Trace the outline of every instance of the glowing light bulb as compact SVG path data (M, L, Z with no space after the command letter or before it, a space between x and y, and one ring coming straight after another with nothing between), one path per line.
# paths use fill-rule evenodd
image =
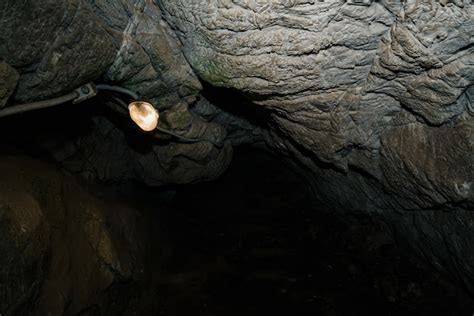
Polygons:
M159 115L158 111L154 108L152 104L144 101L135 101L130 103L128 107L130 116L133 121L144 131L153 131L157 127L159 119Z

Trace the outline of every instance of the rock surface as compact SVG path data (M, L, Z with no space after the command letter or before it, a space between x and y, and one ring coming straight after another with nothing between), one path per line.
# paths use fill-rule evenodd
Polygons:
M75 315L89 311L97 304L104 304L109 298L115 305L108 306L108 311L124 307L115 301L121 298L113 292L124 283L132 284L143 280L143 274L147 271L145 255L151 260L148 252L154 239L157 243L158 236L150 225L150 220L143 211L133 208L118 200L101 199L93 195L69 175L65 175L58 171L57 167L15 154L2 154L0 161L0 250L2 254L0 258L0 312L4 315L26 315L34 311L34 315ZM127 302L122 302L127 305L132 295L129 292ZM139 293L135 293L135 299L139 300ZM155 252L158 258L160 252Z
M18 85L8 105L45 99L63 94L91 81L126 87L137 93L142 98L152 102L160 110L165 110L163 123L169 117L167 126L175 133L190 138L202 138L220 141L225 137L224 129L198 118L189 111L188 104L194 101L202 86L186 61L174 36L167 25L161 21L159 8L150 0L128 1L97 1L69 0L58 3L44 0L38 1L7 1L0 4L1 18L0 51L0 107L6 103L18 79ZM106 121L103 126L97 125L96 135L84 140L75 139L71 142L84 144L81 149L86 156L77 155L82 161L82 174L104 180L124 180L137 178L149 184L184 183L215 178L224 171L231 158L230 146L216 147L205 143L183 144L176 139L165 137L171 146L157 144L154 148L142 153L130 153L129 146L118 130ZM57 156L71 155L71 144L64 149L59 149ZM109 133L115 129L117 133Z
M407 3L404 8L395 2L375 3L368 7L347 5L337 1L273 1L268 3L256 1L218 1L208 5L206 1L176 1L170 2L162 1L161 5L165 18L175 29L183 44L183 51L199 76L215 85L234 88L245 93L253 100L273 113L274 123L288 137L321 160L346 170L351 159L348 153L353 150L378 151L380 147L380 135L399 113L405 110L416 114L430 124L441 124L458 117L470 106L468 94L473 80L472 49L469 45L472 37L472 4L460 7L451 4L445 7L438 3Z
M339 1L213 1L163 1L159 3L165 19L175 31L183 46L183 51L197 75L213 85L239 90L270 115L272 145L276 151L293 159L304 169L318 199L347 210L371 212L383 215L396 232L433 264L457 276L474 292L472 245L472 211L474 207L474 168L473 113L472 100L474 75L472 43L474 32L474 6L468 1L389 1L375 2L368 6L351 6ZM452 216L444 216L442 211L452 211Z
M0 108L4 107L8 101L14 90L16 86L19 75L14 68L5 63L0 61Z
M220 125L203 121L189 112L184 104L181 111L173 111L169 116L165 111L161 117L175 132L186 137L203 139L192 143L178 141L166 134L145 135L137 130L121 130L105 117L94 118L91 123L91 129L88 133L77 138L70 139L59 146L55 143L47 145L58 160L69 170L91 180L120 182L135 180L149 185L182 184L213 180L226 170L232 156L232 147L227 144L220 148L205 140L221 142L225 136L225 130ZM181 126L184 116L186 125Z
M84 1L71 0L66 2L36 1L4 1L0 6L2 17L0 25L3 31L0 37L0 59L16 69L20 74L14 99L18 102L34 101L47 98L53 95L64 94L90 81L96 80L111 64L114 60L118 37L115 38L101 22Z
M8 105L60 95L90 81L102 81L131 88L163 110L163 123L174 132L192 138L224 139L228 128L231 143L264 142L279 154L291 158L311 184L315 198L346 211L377 213L418 252L439 268L459 279L474 293L474 259L472 255L474 195L474 154L473 59L474 7L469 1L380 1L367 6L352 6L340 1L288 0L154 1L92 1L70 0L57 3L45 1L6 1L1 4L0 64L10 75L0 75L0 100ZM215 178L224 171L231 158L231 146L215 147L207 143L178 143L176 139L160 136L160 143L148 142L145 148L132 148L123 127L102 118L96 118L92 134L74 140L70 158L63 151L54 152L72 170L104 180L138 179L148 184L184 183ZM242 93L264 112L268 130L263 131L251 123L215 109L203 98L193 105L202 86L197 77L215 86L227 88ZM45 228L35 219L40 213L36 201L24 199L35 215L30 218L33 239L41 240ZM41 252L33 251L24 264L25 269L41 259Z

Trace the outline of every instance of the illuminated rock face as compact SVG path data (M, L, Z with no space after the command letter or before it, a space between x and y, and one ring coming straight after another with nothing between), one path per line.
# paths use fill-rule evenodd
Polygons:
M201 84L186 61L174 36L161 20L159 8L151 1L92 1L70 0L59 3L43 0L28 2L4 1L0 6L3 17L0 24L0 106L40 100L64 94L88 82L106 82L131 89L141 97L157 106L163 113L163 122L173 128L175 132L189 138L210 138L217 141L226 137L224 128L201 119L189 111L188 105L195 100L201 88ZM73 151L80 160L82 153L88 153L80 172L85 176L105 180L124 180L137 179L149 184L184 183L214 179L225 170L231 158L231 147L216 148L204 142L181 144L174 146L153 146L146 152L138 152L129 147L121 131L108 122L93 122L97 130L80 141L73 141L65 152L54 153L58 157L69 156Z
M454 274L460 273L465 282L474 290L473 224L474 194L474 145L473 88L474 74L472 46L474 8L470 2L407 1L404 5L397 1L374 2L371 6L351 6L339 1L181 1L160 1L164 18L174 29L183 46L183 52L198 76L214 85L239 90L270 115L273 141L272 145L276 151L293 157L303 165L318 197L338 209L364 210L383 215L394 229L401 232L411 245L436 265ZM439 210L453 210L452 216L443 216ZM445 247L440 244L453 238Z
M280 151L293 152L312 170L322 163L344 172L358 170L369 175L389 188L398 187L395 191L409 198L407 204L415 203L419 207L428 208L451 202L462 201L473 203L474 192L468 188L473 180L472 102L474 73L472 49L473 7L469 2L429 2L409 1L403 6L398 1L387 1L366 6L352 6L336 1L195 1L160 1L165 20L174 28L183 46L183 51L194 70L203 79L215 85L239 90L270 114L271 122L277 131L274 144ZM407 187L423 187L427 190L422 198L400 188L400 182ZM433 177L437 179L431 186L421 185ZM463 169L452 172L451 162ZM446 162L438 162L441 156Z
M202 97L192 111L188 110L202 88L198 77L214 86L229 88L242 93L265 112L270 130L256 133L278 154L289 156L303 168L317 198L339 210L368 212L380 215L416 249L438 267L457 276L474 292L474 214L474 105L472 37L474 25L474 6L468 1L406 1L404 5L397 1L374 2L369 6L350 6L340 1L177 0L173 1L70 1L55 4L50 1L21 2L5 1L0 7L6 18L1 21L0 48L0 106L58 95L89 81L102 80L128 87L159 107L166 125L188 137L225 138L225 123L236 119L226 113L212 123L205 113L211 106ZM145 153L129 148L125 134L106 119L94 119L94 132L82 139L73 160L58 158L67 166L80 166L78 172L103 180L137 179L148 184L185 183L214 179L224 171L231 158L231 147L216 148L206 143L157 145ZM253 137L250 125L239 121L238 127L247 132L234 143L241 143Z
M350 6L337 1L214 1L210 4L206 1L162 1L161 5L166 20L176 29L188 61L199 76L215 85L234 88L245 93L256 103L271 111L274 123L288 138L312 153L319 160L346 170L352 163L376 176L380 136L387 127L400 124L400 116L414 115L423 122L432 125L440 125L457 121L469 107L467 91L473 80L472 54L470 44L472 33L472 6L459 7L454 5L408 3L403 9L396 1L375 3L370 6Z

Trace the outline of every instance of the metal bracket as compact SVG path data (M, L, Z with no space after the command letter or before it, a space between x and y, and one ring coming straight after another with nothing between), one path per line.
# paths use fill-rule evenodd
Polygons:
M74 90L77 94L77 97L71 103L76 104L86 100L93 97L97 94L97 90L94 84L92 83L88 83Z

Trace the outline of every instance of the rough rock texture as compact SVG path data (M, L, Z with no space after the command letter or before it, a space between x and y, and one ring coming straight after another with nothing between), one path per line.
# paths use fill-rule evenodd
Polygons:
M4 1L0 6L2 17L0 24L2 29L0 51L0 59L16 69L20 74L15 100L22 102L40 99L70 91L85 83L95 80L110 66L114 59L118 39L114 37L88 7L86 2L73 0L65 2L37 1Z
M121 306L120 295L115 292L123 284L128 284L133 292L132 282L146 282L142 276L149 272L147 264L152 262L151 253L160 258L160 252L150 248L154 241L158 246L159 235L150 227L150 220L142 210L137 210L118 200L100 199L92 195L71 176L62 174L56 167L14 154L3 154L0 160L0 260L0 314L5 315L26 315L34 311L34 315L75 315L90 311L95 306L109 302L108 312L128 307ZM140 301L140 293L123 292L128 296L124 304L134 300Z
M225 130L207 119L228 127L231 143L264 141L278 153L292 159L312 185L315 197L340 209L381 214L392 228L429 261L463 282L474 293L474 259L472 255L474 194L473 188L473 78L472 40L474 29L474 6L468 1L385 0L368 6L350 6L341 1L285 0L260 1L256 0L97 1L73 0L59 1L4 1L1 5L0 60L20 74L0 78L0 91L11 91L18 81L16 91L6 105L58 95L94 79L131 88L163 110L163 126L188 137L211 137L215 140L224 138ZM157 142L134 143L119 125L97 117L92 134L75 140L71 152L75 155L58 157L71 169L104 180L138 179L149 184L182 183L214 178L224 170L230 159L230 146L218 148L207 143L179 144L174 139L161 136ZM213 85L242 92L265 112L270 131L261 131L251 123L215 109L203 99L189 109L201 88L197 76ZM36 224L35 215L30 218L32 233L40 240L45 227ZM31 267L42 254L33 250L23 267ZM35 202L27 204L39 214ZM1 95L2 103L9 98Z
M19 76L15 69L5 63L0 61L0 108L4 107L16 86L17 82Z
M474 292L472 245L472 211L474 207L474 155L472 98L474 75L472 44L474 32L474 8L470 1L389 1L375 2L369 7L348 5L341 1L212 1L159 1L166 20L177 33L188 61L199 76L214 85L239 90L269 114L272 140L270 144L276 151L291 158L305 170L317 198L341 209L381 213L393 229L430 262L460 279ZM442 211L452 211L449 216Z
M273 1L269 3L254 1L218 1L207 5L207 1L165 1L160 3L166 19L176 30L183 44L183 51L199 76L215 85L235 88L248 94L251 99L274 113L274 120L279 129L322 161L346 169L350 159L346 153L354 148L378 150L380 133L403 108L419 114L430 123L440 124L461 114L467 107L467 88L472 82L472 58L470 44L472 29L472 5L462 8L452 5L445 7L438 3L408 3L405 10L395 2L374 4L369 7L348 6L338 1Z
M161 22L161 14L159 8L150 1L109 1L93 2L94 9L109 27L121 33L121 42L113 63L105 75L105 80L116 82L133 90L158 105L160 109L170 108L184 100L192 102L201 88L200 83L185 59L175 39L165 23Z
M408 6L404 17L397 21L383 37L372 69L369 83L367 89L371 92L387 95L395 99L406 109L421 116L428 123L434 125L440 125L463 113L469 105L468 94L467 90L474 80L472 49L472 38L474 25L472 21L473 9L471 4L464 8L451 5L446 7L436 3L425 3Z
M150 0L126 1L98 1L72 0L57 2L45 1L5 1L0 4L1 19L0 50L0 107L5 104L18 79L16 91L9 104L40 100L67 93L83 84L93 81L126 87L138 93L141 98L151 101L161 110L166 110L164 125L176 133L192 138L205 137L221 141L225 136L225 130L198 118L188 110L188 104L196 98L202 86L186 61L173 34L161 20L159 8ZM128 144L122 139L114 139L100 133L113 128L106 122L90 140L73 140L84 145L82 151L88 154L82 163L90 165L82 170L84 174L105 180L126 180L134 177L138 172L138 178L150 184L181 183L210 179L214 178L224 171L231 158L230 146L219 148L200 143L165 146L158 145L145 153L123 154L130 151ZM116 168L130 165L139 166L132 170L122 171ZM166 126L167 116L175 118L170 120L173 124Z
M386 181L386 188L395 193L399 194L408 199L403 202L404 208L420 209L439 208L447 204L458 205L466 201L472 208L474 200L474 191L471 187L474 176L474 119L459 122L453 127L443 127L439 128L429 127L419 123L415 123L389 128L382 134L382 168Z
M90 123L90 130L84 135L64 141L54 142L45 145L66 168L89 179L96 179L104 181L122 182L133 179L149 185L182 184L216 179L221 173L225 171L232 156L232 148L228 143L220 148L204 140L208 139L218 142L222 142L225 136L225 130L218 124L206 122L190 112L186 105L182 104L181 108L170 113L162 112L161 125L168 126L178 134L187 137L194 138L198 137L203 140L195 143L179 142L174 141L166 134L145 135L136 128L132 130L121 130L105 117L95 117Z
M241 113L243 112L232 113L227 111L237 108L242 107L242 102L246 102L241 97L235 96L235 100L229 100L227 91L224 92L227 97L225 97L226 108L220 108L207 99L205 95L201 95L199 99L190 110L200 117L201 117L224 128L226 132L225 142L233 146L248 145L265 148L273 142L268 130L264 127L257 125L253 120L256 113ZM221 96L209 96L213 99L217 98L216 103ZM246 106L255 106L249 104Z

